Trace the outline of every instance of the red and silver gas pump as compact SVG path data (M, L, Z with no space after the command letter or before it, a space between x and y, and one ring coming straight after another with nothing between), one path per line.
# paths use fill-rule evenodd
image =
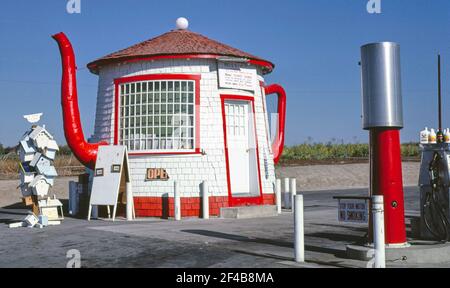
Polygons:
M363 128L369 130L370 140L370 195L380 195L384 196L385 241L388 246L403 246L407 244L406 239L401 158L400 135L399 131L403 126L402 98L400 64L400 48L398 44L389 42L367 44L361 47L362 95L363 100L362 111Z

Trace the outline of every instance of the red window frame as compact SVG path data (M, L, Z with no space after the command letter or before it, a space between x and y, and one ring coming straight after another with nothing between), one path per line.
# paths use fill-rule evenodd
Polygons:
M164 80L194 80L195 82L195 145L194 151L190 151L182 152L184 151L156 152L158 151L150 152L130 152L129 155L168 155L191 154L201 154L200 143L200 85L201 75L193 74L145 74L147 75L142 75L118 78L114 79L115 91L115 113L114 126L114 144L118 146L119 138L119 93L119 85L126 83L138 82L141 81Z
M250 96L246 96L225 94L220 94L221 99L222 117L223 122L224 144L226 164L227 184L229 201L229 205L232 206L259 205L263 205L263 194L261 176L260 166L259 151L259 145L256 122L256 115L254 101L254 97ZM252 108L254 125L254 131L256 147L257 171L259 189L260 195L255 197L233 197L231 189L229 159L227 143L226 119L225 110L225 100L237 100L246 101L250 103Z

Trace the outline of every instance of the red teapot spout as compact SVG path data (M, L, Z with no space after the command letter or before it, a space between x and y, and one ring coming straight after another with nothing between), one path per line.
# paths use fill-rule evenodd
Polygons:
M61 93L61 101L63 116L63 121L65 137L68 145L76 157L82 164L91 169L94 169L96 161L98 149L99 145L105 145L109 144L105 142L93 143L88 143L85 139L81 123L78 103L76 77L76 68L74 51L70 42L66 35L62 32L52 36L58 44L61 56L62 68Z

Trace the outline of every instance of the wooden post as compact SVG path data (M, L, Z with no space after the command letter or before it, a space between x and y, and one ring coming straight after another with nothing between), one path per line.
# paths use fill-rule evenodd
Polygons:
M38 196L34 195L32 197L32 211L37 217L40 213L38 201Z

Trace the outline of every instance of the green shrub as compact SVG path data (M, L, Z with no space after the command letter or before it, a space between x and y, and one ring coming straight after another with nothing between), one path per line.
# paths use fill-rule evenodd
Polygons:
M301 144L284 148L281 160L319 160L359 158L369 158L369 144L350 144L352 143L344 144L345 143L340 144L335 141L324 144L325 143L312 143L309 141ZM421 154L417 143L406 143L401 145L402 157L417 157Z

